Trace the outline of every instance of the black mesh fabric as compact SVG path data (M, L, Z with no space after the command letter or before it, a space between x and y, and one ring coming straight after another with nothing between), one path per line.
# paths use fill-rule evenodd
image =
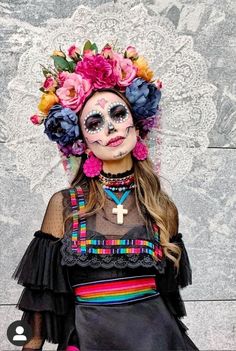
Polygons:
M22 258L12 276L20 284L24 286L23 290L16 307L23 311L22 319L27 321L31 325L33 332L33 337L22 349L31 350L42 348L45 340L53 343L60 344L66 340L73 331L74 326L73 322L74 304L73 292L69 283L66 267L61 266L61 255L60 250L63 233L63 192L58 192L53 195L49 201L40 230L34 233L34 237L29 244Z
M26 320L31 324L33 332L33 337L24 347L25 350L34 350L41 349L45 340L59 345L57 350L63 350L69 344L79 345L76 332L74 318L74 298L68 274L68 267L61 265L61 250L63 235L63 221L67 215L71 213L69 189L65 189L54 194L49 201L42 224L41 229L34 233L34 237L28 246L12 277L18 281L24 288L17 304L17 308L23 311L22 319ZM171 238L171 241L179 244L182 248L182 254L180 262L180 269L177 277L172 263L168 259L166 264L165 274L158 274L158 286L161 294L169 309L176 318L183 329L187 329L178 318L187 314L180 294L179 289L184 287L192 283L192 275L191 268L187 252L182 239L182 234L178 233ZM106 208L97 215L90 224L94 226L90 228L107 236L111 235L111 237L118 236L122 237L129 229L138 225L142 226L143 222L137 210L133 210L134 205L132 196L126 206L131 209L132 215L130 220L126 215L125 226L126 224L125 232L123 226L118 226L110 216L112 216L110 211L113 205L109 199L106 204ZM72 218L66 222L65 232L72 229Z

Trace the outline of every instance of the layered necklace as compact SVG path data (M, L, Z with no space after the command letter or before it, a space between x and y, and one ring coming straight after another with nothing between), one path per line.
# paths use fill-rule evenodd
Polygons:
M128 210L123 208L123 204L129 195L131 191L131 189L135 187L134 174L134 169L132 168L125 172L116 174L106 173L102 170L98 178L99 181L102 185L104 190L108 197L116 203L117 207L112 209L112 213L117 215L117 224L123 224L124 220L124 215L128 215ZM124 192L119 199L113 192Z
M114 174L110 173L106 173L102 170L99 175L98 179L101 184L102 184L104 189L109 189L112 191L117 191L121 192L135 187L134 175L134 171L133 166L131 169L125 172L121 173Z

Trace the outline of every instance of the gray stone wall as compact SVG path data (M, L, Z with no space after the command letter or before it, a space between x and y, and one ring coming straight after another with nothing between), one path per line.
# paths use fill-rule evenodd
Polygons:
M235 233L236 223L235 218L236 138L236 89L235 78L236 68L235 64L236 38L236 0L203 0L151 0L144 3L170 19L179 33L192 36L194 43L194 49L204 57L208 66L208 81L218 87L214 99L218 113L216 122L209 134L210 144L206 152L194 161L190 174L173 188L173 197L180 212L180 230L183 234L193 270L193 284L181 292L186 305L187 317L182 320L189 328L189 335L201 350L236 350L236 290ZM1 141L1 214L1 255L0 259L1 273L0 307L1 329L0 350L13 350L20 349L7 342L6 332L8 325L21 317L21 312L14 308L22 290L10 277L32 237L33 232L39 228L46 208L41 196L30 191L29 180L16 173L15 156L3 143L7 138L7 119L11 116L4 116L10 97L7 88L7 83L15 77L20 56L30 47L32 38L28 34L32 32L32 28L44 27L47 19L54 18L61 19L72 15L77 6L83 4L93 7L106 1L85 1L73 0L69 2L61 1L6 0L0 2L0 43L1 53L0 57L1 87L0 105ZM44 350L56 350L55 345L46 343Z

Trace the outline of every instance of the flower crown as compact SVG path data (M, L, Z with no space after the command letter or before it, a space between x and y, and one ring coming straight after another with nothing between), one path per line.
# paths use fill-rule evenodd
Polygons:
M53 52L52 56L54 63L54 68L48 68L42 65L45 80L40 88L43 94L38 105L38 113L30 117L31 122L36 125L44 123L45 129L44 131L50 140L57 142L60 151L67 157L71 155L75 156L79 156L83 154L86 148L82 136L78 121L78 113L81 109L86 99L93 91L106 88L113 88L123 94L130 103L135 126L140 130L140 136L143 137L156 125L161 95L160 91L162 84L160 80L153 81L153 73L150 69L147 62L144 57L139 55L134 46L128 46L122 53L115 49L110 44L106 44L99 54L97 44L87 41L84 45L82 53L75 44L68 49L68 56L61 49Z

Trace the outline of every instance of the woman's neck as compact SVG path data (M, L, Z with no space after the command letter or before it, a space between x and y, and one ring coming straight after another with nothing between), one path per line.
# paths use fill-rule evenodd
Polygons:
M116 160L103 160L103 171L106 173L110 173L114 174L126 172L126 171L131 169L133 165L133 161L130 153L127 156L122 159Z

